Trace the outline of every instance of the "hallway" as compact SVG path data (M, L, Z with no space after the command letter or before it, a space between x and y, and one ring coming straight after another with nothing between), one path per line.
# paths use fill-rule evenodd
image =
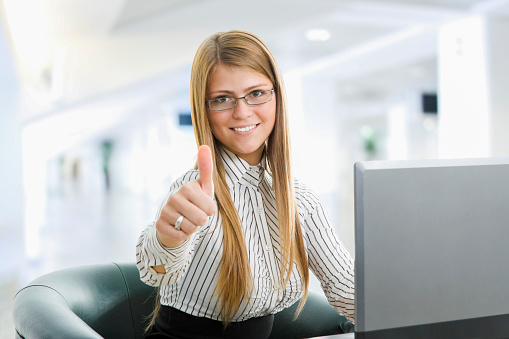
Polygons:
M0 338L14 338L14 327L12 321L12 303L15 293L21 288L36 277L49 272L70 267L108 262L133 262L135 257L135 245L142 228L151 221L159 205L159 202L150 203L146 196L125 192L114 192L91 195L81 194L78 188L65 192L48 196L45 218L46 222L37 233L40 249L39 256L15 268L11 267L10 272L4 271L11 266L2 264L0 284ZM11 248L22 242L16 241L0 230L0 254L5 258L11 258Z

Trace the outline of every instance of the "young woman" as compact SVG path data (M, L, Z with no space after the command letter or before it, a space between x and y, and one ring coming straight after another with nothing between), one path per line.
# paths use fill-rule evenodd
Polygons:
M194 131L199 149L196 169L189 171L174 182L154 222L142 232L137 245L137 263L142 281L153 286L159 286L160 302L154 313L150 338L266 338L270 334L274 314L300 300L300 308L304 305L308 290L310 268L319 279L324 292L332 306L352 321L354 314L354 290L353 261L335 234L326 213L317 197L304 185L291 176L290 142L283 80L275 60L266 45L255 35L240 30L213 34L200 45L193 62L191 74L191 107Z

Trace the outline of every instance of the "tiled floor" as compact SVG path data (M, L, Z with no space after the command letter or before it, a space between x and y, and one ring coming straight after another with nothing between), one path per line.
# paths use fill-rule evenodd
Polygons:
M9 281L4 281L0 286L0 338L10 339L14 338L14 329L12 321L12 301L13 297L19 288L19 283L15 280L11 280Z

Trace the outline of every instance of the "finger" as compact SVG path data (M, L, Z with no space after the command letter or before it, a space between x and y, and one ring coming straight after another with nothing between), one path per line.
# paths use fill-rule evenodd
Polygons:
M178 230L178 231L186 233L187 235L191 235L192 234L198 230L198 227L187 219L185 218L184 218L180 225L180 230Z
M211 198L207 196L198 188L198 192L191 190L181 195L176 195L171 197L172 205L173 206L171 214L169 214L167 220L171 223L173 222L181 215L192 223L198 226L202 226L206 224L208 220L208 216L213 214L215 211L215 205ZM198 187L197 182L195 187Z
M210 148L206 145L201 145L198 150L198 166L200 177L198 180L202 189L205 193L211 197L215 196L214 195L213 172L213 163L212 156Z
M159 241L166 247L172 248L177 246L184 242L189 236L189 235L183 232L176 230L174 226L165 221L159 218L156 223L156 227L158 234Z
M198 230L198 227L182 215L177 213L165 214L163 218L156 222L156 229L165 236L170 237L176 240L182 240L186 238ZM181 216L182 219L179 226L177 228L177 222Z

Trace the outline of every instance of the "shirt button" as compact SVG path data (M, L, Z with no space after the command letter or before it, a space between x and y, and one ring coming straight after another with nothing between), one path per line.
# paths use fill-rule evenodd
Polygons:
M260 206L257 210L258 214L260 214L260 216L263 212L263 210Z
M270 249L271 248L267 245L266 244L265 250L268 252Z

